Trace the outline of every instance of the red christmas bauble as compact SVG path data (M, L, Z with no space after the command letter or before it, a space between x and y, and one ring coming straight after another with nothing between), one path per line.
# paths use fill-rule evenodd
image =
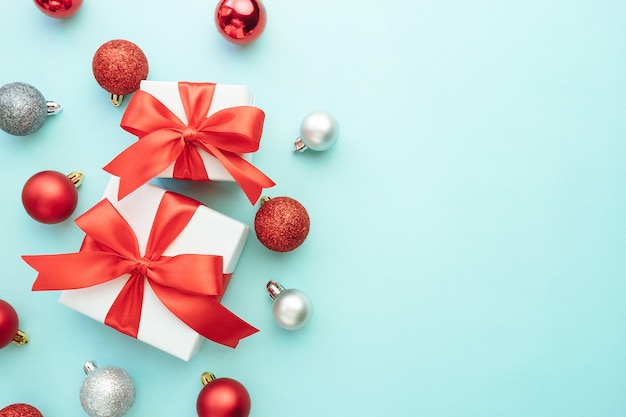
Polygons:
M69 218L77 207L78 199L78 193L75 184L64 174L60 172L47 170L37 173L28 179L23 188L22 193L22 201L27 213L34 219L42 223L49 224L53 224L61 222Z
M56 18L66 18L71 16L76 13L82 4L84 0L34 0L35 5L45 14L51 17Z
M0 299L0 348L3 348L12 342L18 331L19 321L17 313L13 307L7 302Z
M8 406L0 410L0 417L43 417L42 413L36 408L30 405L21 403L17 403Z
M267 20L266 11L264 5L258 0L222 0L217 6L215 14L215 20L219 33L226 39L237 44L247 44L257 39L263 32L265 28Z
M228 378L217 378L203 387L198 396L196 405L197 411L199 417L248 417L251 409L251 400L248 392L244 386L236 380Z
M114 94L123 96L131 93L139 89L141 81L147 78L149 69L147 58L141 49L135 44L127 40L115 39L107 42L100 46L94 55L92 62L92 68L94 76L99 85L108 92Z
M276 197L274 198L264 198L254 220L254 226L257 237L264 246L273 251L280 252L286 252L294 250L302 244L308 235L310 227L310 219L306 210L299 202L289 197Z

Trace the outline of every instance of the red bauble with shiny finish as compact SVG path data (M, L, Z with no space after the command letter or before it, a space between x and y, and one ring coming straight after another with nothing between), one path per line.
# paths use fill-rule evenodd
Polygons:
M30 405L22 403L17 403L8 406L0 410L0 417L43 417L42 413L36 408Z
M24 207L29 215L34 219L42 223L49 224L53 224L61 222L69 218L77 207L78 199L78 193L75 184L63 173L51 170L39 172L28 179L23 188L22 195L22 200Z
M258 0L223 0L217 5L215 16L215 20L219 33L226 39L236 44L248 44L259 38L265 28L267 20L266 11L264 5Z
M17 313L13 307L7 302L0 299L0 348L3 348L12 342L18 331L19 322Z
M34 0L35 5L45 14L51 17L56 18L62 19L67 18L75 14L81 6L84 0Z
M257 212L254 221L254 226L257 237L264 246L273 251L280 252L286 252L294 250L302 244L308 235L310 228L310 219L306 210L299 202L289 197L279 197L271 198L263 197L261 200L261 206Z
M251 409L251 400L248 392L244 386L236 380L229 378L217 378L203 387L198 396L196 407L197 411L199 417L248 417Z

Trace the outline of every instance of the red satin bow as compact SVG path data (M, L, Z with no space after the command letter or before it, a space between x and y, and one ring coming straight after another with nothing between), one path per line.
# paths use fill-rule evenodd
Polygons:
M137 136L139 140L130 146L105 166L104 170L120 178L119 199L127 195L174 163L174 178L201 181L210 180L197 149L201 149L218 159L240 186L253 205L259 199L262 189L274 186L274 182L254 166L240 157L238 153L250 153L258 150L263 127L264 111L252 106L241 106L222 109L207 117L216 85L212 83L180 83L178 87L188 124L184 123L161 102L149 93L139 90L130 101L121 122L121 128Z
M107 313L104 323L132 337L137 337L141 315L144 287L146 281L163 304L182 321L201 335L220 344L235 347L241 339L258 331L221 305L218 298L224 293L224 280L230 277L223 275L222 256L210 255L184 254L173 256L162 256L163 252L187 225L199 205L196 201L178 194L166 192L161 200L148 240L145 255L141 256L136 236L127 222L108 200L104 199L74 221L87 234L79 253L52 255L22 256L24 260L39 273L32 287L33 291L77 289L89 287L107 282L129 273L130 277Z

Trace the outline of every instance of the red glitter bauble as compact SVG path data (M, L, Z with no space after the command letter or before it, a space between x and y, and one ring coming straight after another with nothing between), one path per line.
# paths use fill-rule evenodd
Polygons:
M139 89L141 81L147 78L149 68L147 58L141 49L135 44L129 41L123 40L111 40L100 46L93 57L92 66L94 76L99 85L108 92L117 95L127 95Z
M203 387L198 396L196 406L198 417L248 417L251 409L251 400L248 392L244 386L236 380L228 378L217 378Z
M13 307L7 302L0 299L0 348L7 346L15 337L18 331L19 322L17 313Z
M74 211L77 205L78 199L78 193L75 184L69 179L67 175L57 171L42 171L29 178L25 184L22 191L22 200L24 207L29 215L34 219L42 223L53 224L61 222L67 219Z
M0 410L0 417L43 417L42 413L36 408L30 405L21 403L17 403L8 406Z
M215 14L215 20L219 33L226 39L237 44L247 44L257 39L262 33L265 28L267 20L265 6L258 0L222 0L217 6Z
M82 4L84 0L34 0L35 5L45 14L51 17L56 18L67 18L71 16L76 13Z
M310 219L306 210L298 201L288 197L276 197L262 200L260 209L257 211L254 222L255 231L258 239L264 246L273 251L280 252L286 252L294 250L302 244L309 233L310 225Z
M0 417L43 417L43 413L42 415L41 412L31 405L18 403L19 404L12 404L3 408L0 412Z

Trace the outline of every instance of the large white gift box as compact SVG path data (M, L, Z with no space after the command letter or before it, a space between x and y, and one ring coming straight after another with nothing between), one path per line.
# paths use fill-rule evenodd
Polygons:
M250 227L201 204L185 228L164 252L162 256L173 256L179 254L202 254L223 256L223 274L232 274L244 247ZM182 359L186 361L193 357L199 349L204 338L175 316L164 306L146 282L144 292L143 305L137 339ZM160 202L166 190L151 184L145 184L126 197L120 200L116 198L119 179L112 177L103 196L108 199L133 229L140 247L145 249L153 220ZM110 307L131 275L126 273L118 278L92 287L62 291L59 302L93 319L103 323Z

